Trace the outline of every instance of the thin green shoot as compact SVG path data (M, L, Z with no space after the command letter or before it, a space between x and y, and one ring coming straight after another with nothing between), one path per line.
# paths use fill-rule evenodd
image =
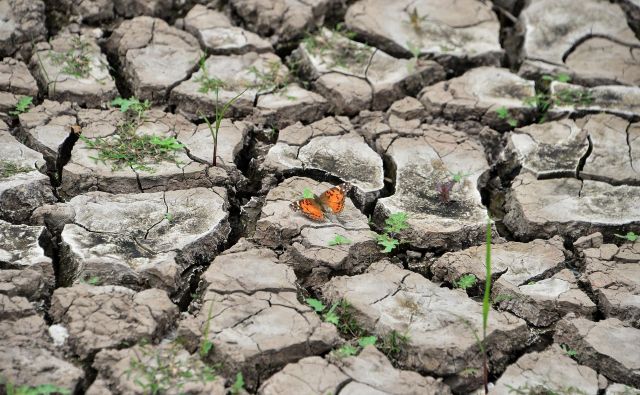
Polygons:
M336 234L334 238L328 242L329 246L333 246L350 244L353 242L352 241L345 237L341 235Z
M639 237L638 235L631 231L629 232L628 232L624 235L618 234L614 234L616 237L628 240L628 241L635 242Z
M19 99L15 106L14 110L9 112L9 114L13 116L17 116L21 114L29 111L29 107L31 106L33 101L33 97L29 96L24 96Z
M243 375L240 371L236 374L236 378L233 385L231 386L230 390L230 394L235 395L239 394L240 392L244 390L245 384L244 377L243 379Z

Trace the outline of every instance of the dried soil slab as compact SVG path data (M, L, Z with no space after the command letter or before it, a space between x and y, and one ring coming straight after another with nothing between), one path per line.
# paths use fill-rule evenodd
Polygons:
M575 277L570 271L560 269L564 266L565 256L562 239L558 237L548 240L535 240L529 243L508 242L494 245L492 249L492 272L499 276L494 281L492 287L492 299L501 309L511 312L536 326L547 326L553 323L569 312L574 312L589 316L596 312L596 307L586 294L580 290ZM433 264L430 268L435 280L448 282L452 284L460 279L463 275L472 274L480 281L480 288L486 279L484 262L485 246L483 245L456 252L446 253Z
M640 360L638 356L640 352L640 330L625 326L619 319L611 318L597 322L590 321L583 318L573 318L567 317L558 323L554 338L555 343L564 343L570 348L576 351L575 357L579 363L590 367L614 381L640 388Z
M288 249L281 259L292 266L303 283L309 286L315 286L322 283L334 272L360 273L373 261L379 259L380 255L379 249L374 240L374 235L369 228L366 217L356 208L347 196L344 211L336 216L328 215L324 221L313 221L299 212L293 212L289 206L292 202L302 198L302 194L306 187L318 196L334 185L326 183L320 183L307 178L292 177L284 181L268 193L259 219L257 223L254 238L258 243L272 248L284 245ZM344 237L350 242L337 245L331 245L337 235Z
M282 129L297 122L312 123L322 118L329 109L329 105L326 99L322 96L318 94L307 90L294 83L290 83L284 88L271 93L262 94L258 96L254 112L251 118L252 122L267 125L277 129Z
M43 217L55 218L56 213L63 213L65 225L60 237L62 250L60 280L62 284L69 284L97 276L102 284L124 285L137 290L149 287L156 287L178 296L188 288L194 267L208 262L217 253L217 248L225 242L229 232L226 192L220 188L194 188L194 189L154 193L114 195L102 192L92 192L71 199L68 203L52 207Z
M613 383L608 386L605 393L607 395L640 395L640 390L623 384L617 383Z
M509 130L509 118L521 123L531 121L536 110L534 107L526 103L526 99L536 95L534 81L526 80L512 73L507 69L491 67L481 67L470 70L461 76L424 88L419 95L419 99L423 103L429 114L457 121L472 120L481 122L497 130ZM509 116L503 119L499 117L497 110L502 108L507 109Z
M31 299L35 299L36 294L44 288L48 289L53 287L55 280L51 258L45 255L45 248L51 237L47 229L41 226L13 225L0 220L0 270L0 294L17 295L25 296ZM16 278L16 271L25 273L19 275L24 278ZM33 279L34 283L24 284L28 278ZM30 295L26 290L33 290L35 295ZM38 278L39 282L34 281Z
M519 166L540 178L573 177L577 175L584 179L604 181L615 185L622 184L640 185L640 172L633 167L633 161L640 163L640 125L609 114L598 114L573 121L569 119L540 124L535 124L516 130L507 136L507 147L502 156L509 162L509 168L514 169Z
M278 262L277 256L272 250L254 247L243 239L238 244L215 259L202 278L201 289L203 303L198 314L181 321L177 334L185 339L185 344L190 351L197 349L205 337L214 344L207 358L209 362L223 363L222 371L230 376L241 370L250 387L261 381L276 369L304 357L325 352L331 349L338 341L337 329L332 325L324 322L307 306L300 303L297 298L296 278L292 268Z
M254 33L245 30L239 27L234 26L226 15L216 10L210 9L203 5L198 4L191 9L184 18L184 29L196 37L202 47L206 49L208 54L218 55L241 54L249 52L271 52L273 49L270 43Z
M207 367L197 356L189 354L184 348L177 344L163 343L159 345L137 345L131 348L120 350L103 350L97 354L92 365L98 372L96 381L111 394L111 388L115 393L143 395L149 392L147 385L152 384L147 373L148 371L165 372L160 387L163 394L171 395L186 394L200 394L225 395L224 378L213 375L213 369ZM168 367L172 367L170 371L164 371ZM97 387L92 390L97 391Z
M506 199L506 213L504 223L517 237L529 239L559 235L575 238L605 229L609 233L623 226L640 224L640 208L636 203L640 197L640 188L626 185L614 186L603 182L571 178L538 180L532 174L524 173L515 178Z
M577 82L589 85L614 84L637 85L640 80L639 41L627 24L626 16L619 5L595 0L589 0L577 3L570 0L539 0L530 3L520 14L520 23L525 31L521 55L523 62L519 73L529 78L535 78L545 74L555 75L559 73L567 73Z
M148 289L138 293L128 288L117 286L101 286L77 285L70 288L59 288L54 292L49 313L55 323L65 326L69 333L68 344L75 355L84 360L91 357L101 349L122 347L125 343L134 343L143 339L154 340L159 339L173 325L178 315L178 308L170 300L164 291L157 289Z
M23 58L30 52L30 42L38 42L46 38L47 31L45 25L45 5L43 1L39 0L0 0L0 15L2 15L2 22L0 25L0 58L11 56L20 51Z
M369 42L389 53L406 57L412 56L412 52L418 50L420 54L430 58L434 58L451 68L456 69L473 65L499 65L503 54L499 41L500 24L490 5L476 0L457 1L453 4L445 0L423 0L415 2L408 0L389 2L382 0L361 0L352 5L348 10L345 19L347 27Z
M308 125L297 123L280 131L277 143L268 151L263 164L263 171L270 173L275 172L282 174L302 173L306 171L319 171L339 178L354 185L357 189L355 199L360 205L372 203L378 196L384 185L384 175L382 158L374 151L370 147L360 135L356 133L353 126L346 117L329 117Z
M587 366L580 365L568 356L564 352L558 345L554 344L542 352L534 352L523 355L513 364L508 367L489 392L492 395L504 395L511 394L517 391L524 391L528 393L536 393L540 391L545 394L550 391L563 393L569 386L574 393L593 394L598 393L598 373Z
M635 327L640 329L640 241L632 244L626 244L619 248L612 244L604 244L596 248L589 248L582 251L585 258L584 274L581 279L592 291L597 296L600 307L606 317L615 317Z
M407 95L415 95L422 86L444 79L445 73L441 66L432 61L413 61L395 58L380 50L352 40L336 32L323 28L320 32L302 42L294 54L295 59L301 64L301 69L314 84L316 90L320 93L331 103L332 111L337 114L354 115L364 109L384 110L397 100Z
M107 50L118 59L126 81L135 96L141 99L147 99L157 102L164 102L172 88L189 77L196 66L200 55L200 49L197 39L188 33L170 26L164 20L143 16L122 22L107 41Z
M35 97L38 93L38 87L35 80L24 63L11 58L4 58L0 63L0 118L8 121L9 117L8 113L14 110L16 105L21 98L25 96Z
M114 1L106 0L87 0L77 3L72 0L59 0L54 4L48 5L52 11L52 18L55 18L55 23L64 24L70 19L78 23L83 23L93 25L103 22L111 21L115 17L114 6Z
M325 13L332 7L339 7L334 0L315 0L311 1L293 0L278 0L267 2L260 0L231 0L230 5L232 9L242 20L248 29L262 36L269 37L271 43L277 43L284 44L302 36L305 32L314 30L315 27L322 25Z
M481 379L479 375L468 374L468 368L479 368L481 359L474 333L481 333L482 306L462 293L444 288L411 271L404 270L388 262L383 261L372 264L365 274L349 277L335 277L322 288L323 295L328 301L347 300L353 308L354 317L362 327L380 336L396 331L409 336L408 344L403 348L402 365L425 374L433 374L446 377L445 381L454 391L467 393L480 385ZM491 357L492 372L502 371L506 356L523 348L528 332L525 322L507 313L490 311L486 344L492 351Z
M20 296L8 296L0 293L0 320L14 320L30 316L35 314L35 306L24 297Z
M47 90L47 97L53 100L62 101L71 101L83 106L98 107L105 102L109 102L118 95L114 80L109 71L109 66L106 56L102 54L94 33L75 34L66 32L56 36L48 43L38 45L36 52L31 58L30 65L41 86L45 86Z
M289 364L282 370L274 375L261 385L258 394L263 395L309 395L333 393L354 394L427 395L450 394L449 388L440 381L429 377L424 377L414 372L395 369L385 355L372 346L366 346L359 355L343 358L328 357L324 359L316 356L305 358L296 363Z
M0 375L18 387L23 385L31 388L42 385L51 385L65 389L72 393L80 391L84 377L83 370L64 360L47 349L30 346L13 345L5 340L0 343Z
M424 124L421 132L422 136L412 137L397 137L391 134L381 136L377 143L378 152L385 152L395 171L395 194L378 200L373 215L374 221L378 224L384 224L384 220L391 214L402 212L408 213L408 223L410 228L402 232L401 238L415 248L441 249L445 248L456 249L479 243L484 236L486 224L486 211L481 202L481 197L477 187L479 178L489 167L482 147L468 136L449 127ZM449 201L443 201L439 188L448 182L454 182L449 194ZM464 175L459 183L451 181L454 174Z
M45 170L45 162L41 154L22 145L9 133L7 125L0 120L0 219L16 223L25 222L36 208L56 201L49 178L38 170Z
M550 108L549 112L552 117L561 117L568 114L600 113L604 112L628 118L634 118L640 116L640 88L637 86L623 86L611 85L591 87L587 87L554 81L550 87L551 94L556 97L573 97L577 99L564 101L556 103Z
M135 17L143 15L162 17L167 17L171 14L174 1L172 0L114 0L113 3L114 8L117 14L127 18Z

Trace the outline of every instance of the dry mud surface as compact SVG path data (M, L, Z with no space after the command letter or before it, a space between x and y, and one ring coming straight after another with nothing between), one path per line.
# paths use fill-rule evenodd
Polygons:
M483 347L487 350L489 394L640 394L640 67L640 2L636 0L213 0L0 0L0 394L261 394L266 395L483 394ZM485 340L481 343L487 220L493 237L489 320ZM214 144L215 115L229 101Z

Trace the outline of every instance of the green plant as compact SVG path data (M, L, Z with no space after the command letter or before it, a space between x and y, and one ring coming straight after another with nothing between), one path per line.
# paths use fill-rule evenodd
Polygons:
M475 275L471 274L461 276L458 280L459 281L454 281L453 284L456 288L460 288L464 290L465 290L472 287L476 285L477 281L477 279Z
M143 102L133 96L128 99L119 97L111 101L111 105L119 108L121 112L126 113L130 110L135 113L136 117L139 121L143 119L146 111L150 109L151 105L148 99Z
M399 232L408 228L409 226L407 222L408 215L403 212L399 212L390 215L385 221L385 226L383 229L384 233L376 235L376 240L378 244L384 247L383 252L388 253L393 251L401 242L396 238Z
M329 68L338 67L347 68L349 64L353 64L357 66L364 66L369 60L373 52L372 48L365 44L353 41L355 34L344 29L339 23L335 30L329 33L325 34L308 35L303 39L302 44L310 54L323 57L328 55L332 61L328 64Z
M315 194L308 188L304 188L302 196L303 196L303 199L311 199L315 198Z
M81 284L82 283L94 286L100 285L102 281L100 277L98 276L91 276L87 278L81 280Z
M407 345L410 339L410 337L406 334L402 334L394 330L392 330L380 339L377 346L379 350L392 359L397 358L402 351L403 347Z
M561 82L566 83L571 81L571 78L569 74L563 73L559 73L555 76L548 75L544 75L541 77L543 81L549 83L553 81L557 81Z
M502 106L503 107L499 107L496 111L498 118L502 120L505 120L509 126L514 127L514 128L518 126L518 120L512 116L511 115L509 111L506 107Z
M4 390L7 395L47 395L54 394L67 395L71 393L71 391L65 388L63 388L50 384L41 384L36 386L24 385L17 386L9 380L3 377L0 377L0 387L4 385Z
M329 246L334 246L339 245L350 244L353 242L352 241L345 237L341 235L336 234L334 238L328 242Z
M91 59L87 52L90 47L90 43L84 41L79 37L73 37L71 40L71 47L68 51L59 53L54 52L50 52L49 56L53 63L57 65L64 65L61 72L78 78L84 78L88 77L91 69Z
M240 391L244 390L245 383L244 380L243 376L241 372L236 373L236 378L234 384L230 387L230 392L232 395L236 395L240 393Z
M142 389L143 393L155 395L164 393L172 388L179 392L186 385L192 383L207 383L216 379L214 368L210 367L193 357L183 358L179 355L182 349L176 342L166 348L154 348L147 345L141 345L135 356L130 359L129 367L126 371L127 380L133 378L133 382Z
M27 167L21 166L13 162L5 160L0 160L0 178L6 178L21 173L27 173L33 171L34 169Z
M282 65L278 60L268 62L266 71L262 71L253 65L247 70L254 75L257 82L248 86L248 88L253 88L262 91L272 91L286 87L288 83L289 75L288 73L281 73Z
M205 51L200 57L199 61L199 65L200 75L195 78L195 82L199 83L200 85L198 92L206 94L210 92L216 92L221 89L225 89L225 83L221 80L214 77L210 77L208 71L206 67L206 62L207 54Z
M509 394L513 393L519 395L586 395L586 393L578 388L571 386L562 387L558 388L551 388L544 384L538 384L530 385L529 383L525 383L525 384L518 387L514 387L507 384L507 388L509 389Z
M569 88L561 89L553 94L549 93L549 88L552 81L557 81L565 83L570 81L571 77L567 74L561 73L555 76L546 75L542 76L541 92L538 92L533 96L523 99L524 104L532 107L536 107L541 116L538 122L545 122L547 118L549 109L558 105L589 105L595 100L588 89L579 89Z
M485 394L488 394L488 365L486 345L486 336L489 313L490 309L491 277L492 273L491 262L491 245L492 239L491 222L488 218L486 228L486 240L485 263L486 272L485 275L485 286L483 298L482 313L482 320L483 336L481 344L481 351L483 355L483 377Z
M573 349L571 349L568 345L564 344L563 344L559 346L565 354L566 355L570 357L574 357L577 355L577 351Z
M28 112L29 108L32 104L33 100L33 97L29 96L22 96L18 101L16 105L14 110L9 112L9 114L13 116L17 116L23 113Z
M615 234L613 235L619 238L625 239L632 242L635 242L639 237L638 235L631 231L629 233L628 231L625 235Z
M374 345L375 346L377 342L377 337L375 336L364 336L366 337L361 337L358 341L358 345L363 348L370 345Z
M321 315L324 321L334 324L340 332L348 335L358 337L363 335L365 331L357 322L353 316L350 305L345 299L333 302L328 310L326 305L317 299L311 298L307 298L305 301L316 313Z
M213 302L211 300L210 303L208 312L207 317L203 331L203 335L199 350L199 354L201 358L205 358L209 353L213 347L213 343L209 340L210 324L212 317L213 306Z
M410 52L411 52L412 56L412 57L407 64L407 68L409 72L414 72L419 62L419 57L421 53L421 46L418 44L412 43L414 42L407 41L407 47Z
M341 358L356 355L359 349L349 344L345 344L335 350L336 355Z
M505 294L499 294L494 298L492 302L493 304L497 304L503 301L509 301L514 299L514 297L513 295Z
M174 215L172 213L168 212L164 214L164 219L168 221L168 222L172 222L174 219Z

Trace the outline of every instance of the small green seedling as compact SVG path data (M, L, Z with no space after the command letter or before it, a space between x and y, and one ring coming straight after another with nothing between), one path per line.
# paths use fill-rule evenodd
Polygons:
M341 235L336 234L334 238L328 242L329 246L335 246L340 245L351 244L352 241L345 237Z
M63 388L50 384L43 384L36 386L30 386L26 385L18 386L8 383L5 383L5 390L7 395L47 395L54 394L67 395L71 393L68 389Z
M459 288L465 290L472 287L476 285L477 281L477 279L475 275L471 274L467 274L462 276L459 279L453 283L456 288Z
M614 234L614 235L619 238L625 239L629 241L634 242L637 240L638 240L639 236L633 232L629 232L624 235L616 234Z
M503 107L499 107L496 111L498 118L502 120L505 120L509 126L514 127L514 128L518 126L518 120L512 116L511 115L509 111L506 107L502 106Z
M377 337L375 336L367 336L365 337L361 337L358 341L358 345L363 348L367 346L371 345L375 346L377 342Z
M407 68L409 72L411 72L415 71L419 61L419 57L421 53L421 49L420 45L414 43L409 41L407 41L407 47L410 52L411 52L412 56L410 60L407 64Z
M323 315L324 321L327 322L331 323L337 326L339 325L340 318L336 312L336 310L337 306L338 308L339 302L334 302L331 306L329 310Z
M212 319L213 303L214 302L210 302L210 304L204 329L202 335L204 336L200 345L199 354L201 358L205 358L213 348L213 343L209 340L210 324Z
M243 375L240 371L236 374L236 378L234 384L231 386L230 390L230 394L235 395L239 394L243 389L244 391L245 384L244 377L243 379Z
M0 178L5 178L10 177L17 174L30 172L34 170L34 168L25 167L10 161L0 160Z
M302 196L305 199L311 199L315 198L315 194L308 188L304 188Z
M391 253L401 242L396 238L398 233L408 228L409 226L407 222L408 215L403 212L399 212L390 215L385 221L384 234L376 234L376 242L383 247L382 253Z
M546 82L558 81L561 82L566 83L571 81L571 77L569 74L565 73L560 73L555 76L556 77L549 75L544 75L542 76L542 80Z
M341 358L352 356L357 354L358 350L357 348L349 344L346 344L335 350L336 355Z
M168 212L164 214L164 219L168 221L168 222L172 222L174 219L174 215L171 213Z
M317 313L321 313L325 310L326 306L319 300L314 298L308 298L304 300L306 301L306 303Z
M560 347L564 353L568 356L573 358L574 357L577 355L577 351L573 349L571 349L568 345L564 344L563 343Z
M9 114L13 116L17 116L21 114L29 111L29 107L31 106L33 101L33 97L29 96L25 96L20 98L16 105L14 110L9 112Z
M150 109L151 105L148 99L143 102L133 96L128 99L119 97L111 101L111 105L119 108L121 112L125 113L130 110L131 110L136 114L138 119L142 119L145 112Z
M462 182L462 180L472 174L470 173L464 173L460 171L461 172L451 173L452 175L451 179L453 182L458 183Z
M389 253L393 251L399 244L399 240L393 238L386 234L379 234L376 238L377 243L383 247L384 247L382 251L382 252L387 253Z
M90 44L84 41L79 37L75 37L71 39L71 47L68 51L59 53L55 52L51 52L49 56L54 64L59 65L63 65L62 73L78 78L85 78L89 76L91 69L91 59L88 53L88 49L90 48Z
M92 276L87 279L82 280L81 282L90 285L95 286L100 285L100 284L102 281L100 277L96 276Z

